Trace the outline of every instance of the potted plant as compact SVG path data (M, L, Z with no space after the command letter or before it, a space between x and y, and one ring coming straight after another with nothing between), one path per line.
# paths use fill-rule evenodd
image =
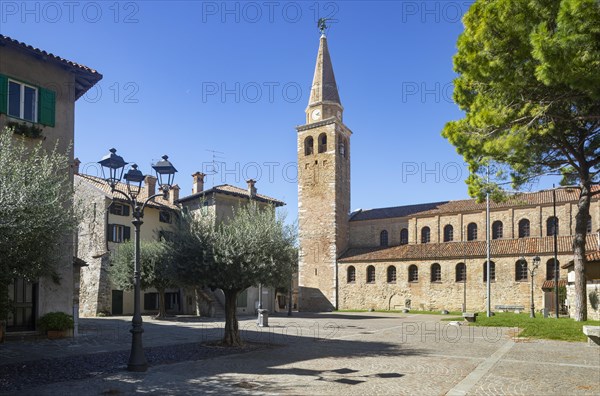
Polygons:
M51 312L46 314L40 318L39 325L42 330L47 332L48 339L52 339L63 338L67 336L67 331L73 328L74 324L72 316L62 312Z

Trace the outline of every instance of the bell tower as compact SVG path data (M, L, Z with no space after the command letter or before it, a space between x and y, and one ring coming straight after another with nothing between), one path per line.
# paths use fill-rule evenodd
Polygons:
M300 253L299 264L299 309L303 311L325 311L337 308L337 259L347 248L349 236L350 184L350 137L352 133L343 123L343 108L341 104L328 48L326 35L321 34L310 98L306 111L306 125L297 126L299 234Z

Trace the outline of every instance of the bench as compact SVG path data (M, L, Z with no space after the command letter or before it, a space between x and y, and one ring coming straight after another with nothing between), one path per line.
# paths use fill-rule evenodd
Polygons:
M473 313L466 312L462 313L463 318L468 322L475 322L478 315L478 313Z
M600 326L594 326L586 325L588 326L583 326L583 332L588 338L588 345L591 346L600 346Z
M497 305L496 304L495 309L500 311L502 312L509 311L513 311L516 313L520 313L526 309L522 306L510 305Z

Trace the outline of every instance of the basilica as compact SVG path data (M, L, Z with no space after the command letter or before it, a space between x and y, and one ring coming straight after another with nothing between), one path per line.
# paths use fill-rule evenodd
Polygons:
M573 258L572 246L579 193L577 188L562 188L515 195L505 202L491 204L489 223L486 219L486 205L471 199L409 205L350 212L351 130L344 124L342 103L339 96L326 36L322 34L320 41L310 98L306 112L306 124L297 127L299 232L300 253L298 285L298 309L306 311L323 311L339 309L483 311L487 305L487 278L490 277L490 304L492 309L529 310L532 287L535 307L556 311L555 283L558 266L559 309L566 311L569 307L568 289L573 280L568 266ZM587 250L592 258L598 256L598 238L596 232L600 223L600 204L597 195L592 200L587 227ZM598 274L588 276L588 289L598 288ZM489 231L490 259L488 275L486 231ZM555 231L557 235L556 264L554 236Z

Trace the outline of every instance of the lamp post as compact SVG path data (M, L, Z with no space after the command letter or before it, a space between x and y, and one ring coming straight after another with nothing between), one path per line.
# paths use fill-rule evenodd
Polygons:
M530 275L531 281L531 299L530 316L531 318L535 318L534 296L534 275L539 265L541 260L539 256L535 256L532 261L533 261L533 264L531 268L527 267L528 270ZM524 257L522 257L522 260L525 261Z
M143 372L147 370L148 364L144 353L142 341L143 325L140 300L141 288L140 247L140 231L144 210L148 202L161 195L165 198L171 188L176 170L165 155L162 159L152 166L156 173L161 192L148 197L143 201L138 201L138 197L141 190L141 186L144 176L136 164L133 164L124 177L126 184L126 191L120 190L117 186L123 176L124 167L129 164L116 154L116 149L112 148L109 153L98 162L102 167L103 178L111 187L111 192L121 194L131 207L132 211L134 230L134 314L132 320L132 343L130 355L127 367L128 371Z

